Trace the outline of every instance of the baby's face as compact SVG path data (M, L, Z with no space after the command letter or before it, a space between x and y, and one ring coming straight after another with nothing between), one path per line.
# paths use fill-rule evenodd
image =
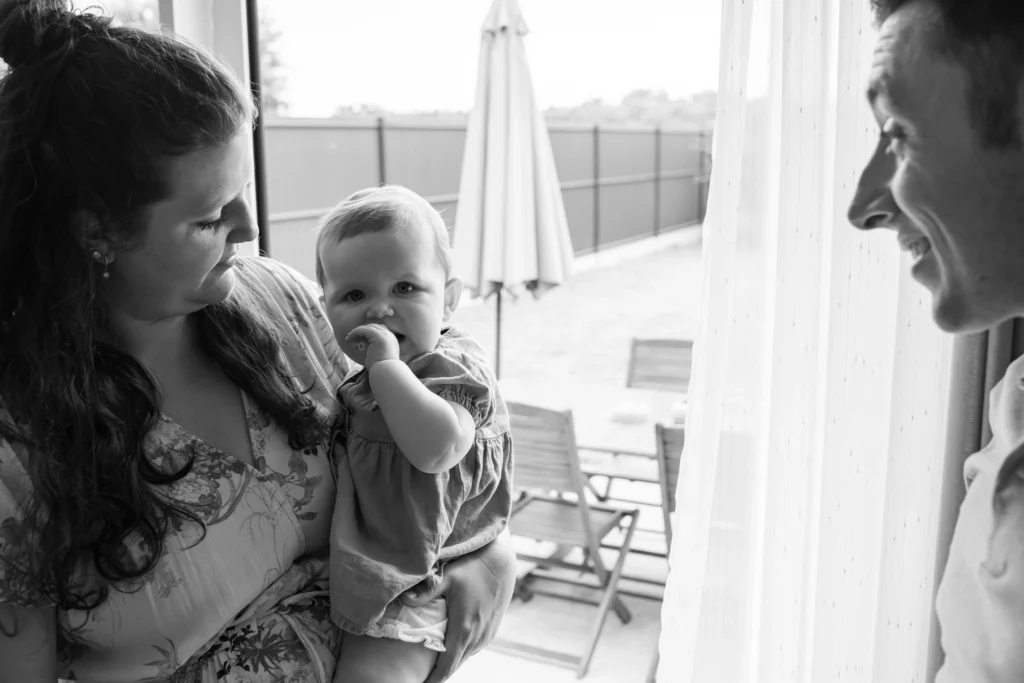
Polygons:
M324 272L324 302L329 322L344 353L357 363L364 364L365 351L345 341L348 334L361 325L379 323L391 330L399 341L400 357L405 362L422 353L434 349L440 337L442 327L454 308L449 285L430 230L419 226L397 226L381 232L366 233L347 238L336 244L322 246L319 255Z

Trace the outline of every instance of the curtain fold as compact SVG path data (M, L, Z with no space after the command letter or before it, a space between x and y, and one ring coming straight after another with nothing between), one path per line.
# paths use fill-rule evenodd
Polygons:
M953 365L953 338L938 331L931 320L930 297L909 275L909 264L889 232L859 233L846 223L846 208L879 132L864 99L875 36L866 0L723 0L718 114L714 142L714 163L704 233L703 319L695 343L695 361L669 583L663 610L659 681L730 682L925 681L933 655L932 603L948 509L961 463L948 455L946 433Z

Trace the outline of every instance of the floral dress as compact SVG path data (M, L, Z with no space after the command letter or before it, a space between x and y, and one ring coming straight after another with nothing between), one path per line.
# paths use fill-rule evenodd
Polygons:
M192 521L173 523L163 553L153 570L133 584L112 589L107 600L94 611L58 611L63 636L59 651L63 678L86 682L111 683L145 681L199 682L330 682L340 645L340 631L330 622L327 592L327 548L336 489L325 447L292 450L286 432L243 392L243 401L254 461L253 467L203 442L166 416L160 416L143 445L156 467L179 467L192 455L195 465L187 476L160 489L206 524L205 537ZM334 395L346 372L346 363L322 314L314 285L293 271L269 259L253 258L242 260L237 267L239 293L265 309L278 324L287 365L325 414L335 412ZM27 605L53 605L1 560L15 561L33 550L29 541L19 522L32 491L24 463L32 456L22 445L0 440L0 602ZM137 542L128 552L142 550Z

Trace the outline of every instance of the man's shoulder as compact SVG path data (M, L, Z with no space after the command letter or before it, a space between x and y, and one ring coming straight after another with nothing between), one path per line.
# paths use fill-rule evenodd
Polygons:
M1003 378L995 385L989 397L989 418L994 438L1008 445L1015 445L1024 439L1024 355L1011 363L1004 374Z
M965 477L969 485L980 472L989 470L998 471L1008 455L1024 441L1024 355L1009 365L1002 378L993 388L989 395L988 419L993 438L978 452L969 457L965 464Z

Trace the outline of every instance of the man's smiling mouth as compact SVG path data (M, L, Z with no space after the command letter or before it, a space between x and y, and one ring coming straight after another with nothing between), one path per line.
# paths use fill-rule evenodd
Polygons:
M925 236L916 236L914 237L900 237L899 242L902 249L911 253L915 261L918 261L931 252L931 243Z

